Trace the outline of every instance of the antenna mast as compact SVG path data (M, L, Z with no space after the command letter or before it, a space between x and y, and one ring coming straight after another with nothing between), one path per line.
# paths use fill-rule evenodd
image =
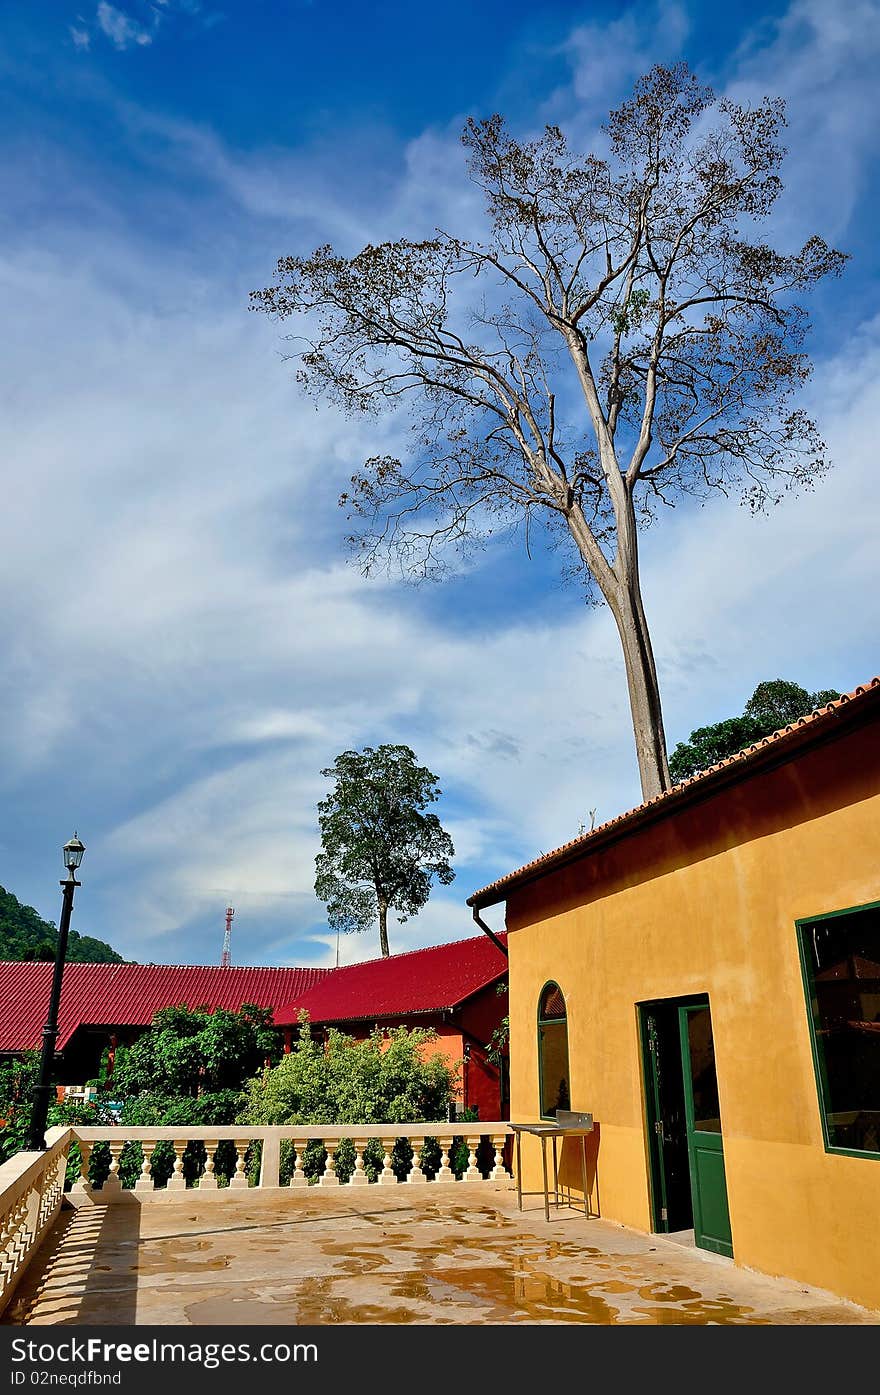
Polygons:
M235 914L234 910L231 906L226 908L226 922L221 959L220 963L222 967L231 967L231 928L232 920Z

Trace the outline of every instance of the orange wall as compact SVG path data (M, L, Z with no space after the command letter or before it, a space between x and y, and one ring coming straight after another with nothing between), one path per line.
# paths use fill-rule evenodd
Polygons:
M536 1012L541 987L551 978L561 985L567 1000L572 1108L592 1111L600 1126L598 1177L602 1214L643 1230L650 1229L648 1157L636 1003L708 992L712 1011L734 1252L737 1262L811 1283L880 1308L880 1269L877 1226L880 1215L880 1158L828 1154L824 1147L794 920L880 899L880 731L874 722L765 775L756 776L511 894L508 904L510 972L512 1118L525 1120L539 1117ZM528 1157L527 1185L537 1185L534 1149Z

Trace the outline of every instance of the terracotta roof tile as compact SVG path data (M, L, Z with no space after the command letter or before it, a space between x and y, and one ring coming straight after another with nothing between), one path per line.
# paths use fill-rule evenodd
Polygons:
M183 1003L192 1008L205 1004L212 1009L220 1007L236 1010L245 1002L268 1008L289 1000L334 971L320 968L242 967L70 963L65 966L59 1016L58 1051L62 1050L80 1024L116 1026L148 1026L158 1009ZM0 1051L20 1051L38 1046L47 1010L54 964L46 962L0 962Z
M831 724L834 718L850 705L880 691L880 675L848 693L802 717L666 791L621 814L498 879L473 894L466 903L471 906L486 906L503 899L503 892L519 882L544 873L582 850L586 852L618 830L621 835L633 825L641 822L660 806L671 811L677 802L684 802L696 787L711 787L722 773L741 768L744 779L759 755L771 747L784 758L786 743L795 745L793 738L807 727L815 730L818 737L820 727Z
M507 972L507 958L487 937L480 935L463 940L407 952L340 968L275 1013L276 1023L296 1023L300 1012L305 1010L313 1023L342 1022L412 1015L450 1010Z

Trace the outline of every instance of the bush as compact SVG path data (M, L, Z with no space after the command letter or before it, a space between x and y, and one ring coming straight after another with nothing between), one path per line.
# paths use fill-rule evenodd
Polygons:
M40 1053L35 1050L0 1065L0 1155L0 1162L4 1162L26 1147L33 1102L33 1091L39 1075ZM70 1102L60 1103L52 1098L48 1109L47 1129L62 1125L76 1124L99 1126L113 1121L106 1111L92 1103ZM81 1158L78 1147L74 1145L70 1154L66 1179L71 1182L80 1175Z
M307 1019L303 1016L299 1038L280 1064L250 1084L246 1105L239 1115L239 1122L270 1125L405 1124L445 1120L456 1090L458 1072L441 1055L423 1059L421 1047L436 1039L436 1033L425 1029L396 1028L386 1037L379 1029L360 1042L332 1028L325 1044L310 1037ZM303 1169L311 1181L323 1171L327 1152L315 1141L304 1148ZM391 1163L400 1179L410 1171L413 1150L403 1139L396 1141ZM341 1181L347 1181L354 1167L354 1147L345 1139L336 1152L336 1169ZM373 1138L363 1156L368 1177L373 1181L382 1169L384 1148ZM427 1142L421 1165L430 1176L440 1166L440 1150L435 1140ZM281 1181L286 1184L293 1170L294 1149L287 1143L281 1149Z

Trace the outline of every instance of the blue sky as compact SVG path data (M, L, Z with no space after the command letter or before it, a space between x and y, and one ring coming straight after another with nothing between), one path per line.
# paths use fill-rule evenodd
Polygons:
M552 119L588 147L604 115L651 63L686 57L719 90L744 99L777 92L789 100L787 185L774 232L783 245L816 231L853 255L845 277L813 297L815 373L807 395L837 466L815 493L753 521L734 503L679 510L644 539L644 579L672 743L700 724L738 711L758 680L784 675L811 687L851 688L876 672L878 490L874 465L880 410L880 315L877 301L878 129L875 88L880 49L879 0L777 4L503 4L417 6L183 0L16 4L3 5L0 99L5 137L0 214L2 500L0 515L0 882L55 920L60 846L76 826L88 847L74 923L144 962L216 962L227 901L237 907L232 955L237 963L331 963L336 948L312 891L320 771L340 749L384 740L408 742L442 780L441 815L457 843L457 882L437 891L421 917L391 931L392 950L464 936L473 928L463 900L476 887L571 836L595 807L600 822L639 800L621 663L610 618L558 584L557 560L501 545L448 585L418 589L361 577L346 559L335 498L354 466L396 439L394 422L352 423L299 399L274 324L247 312L247 292L268 282L276 257L330 240L351 253L368 241L473 225L479 207L466 180L457 136L466 117L502 110L523 137ZM378 952L372 936L343 941L343 963Z

